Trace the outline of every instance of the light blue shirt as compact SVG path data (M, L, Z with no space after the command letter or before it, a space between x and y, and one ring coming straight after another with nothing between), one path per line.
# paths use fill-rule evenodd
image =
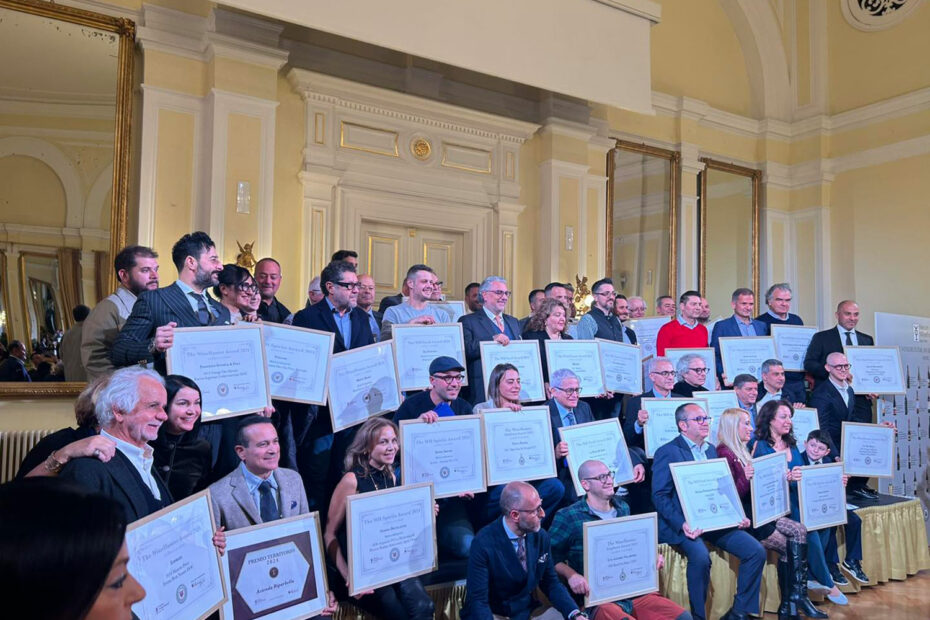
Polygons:
M118 450L129 460L133 467L139 474L144 483L156 499L161 500L160 491L151 471L154 463L152 446L146 445L144 449L116 437L110 434L105 430L101 430L100 435L109 439L115 443Z
M180 280L176 280L175 284L182 290L185 298L190 305L195 315L197 315L199 311L197 299L193 296L190 295L190 293L203 298L207 309L211 316L215 319L216 315L210 302L210 298L206 294L206 289L198 293L191 288L188 284Z
M709 445L705 440L700 447L686 436L682 433L681 436L688 445L691 451L695 461L703 461L708 460L706 452L709 446Z
M270 484L273 490L272 497L277 507L280 506L278 485L273 474L266 479L262 479L251 472L247 469L244 462L240 462L239 468L245 480L251 497L257 510L261 510L261 496L259 490L259 486L267 480Z
M556 400L554 400L561 419L562 425L566 427L571 426L578 423L576 417L570 424L568 417L571 412L573 418L574 418L574 414L573 410L569 410Z
M374 316L373 310L369 310L366 314L368 315L371 329L373 335L376 340L379 340L380 334L380 329L378 325L377 321Z
M700 323L699 321L695 321L693 325L686 322L681 316L682 315L678 315L677 319L679 323L689 329L695 329Z
M519 552L518 551L519 540L526 537L521 537L515 534L507 525L506 521L506 517L502 517L501 522L503 528L513 546L515 553Z
M327 296L325 300L329 308L341 336L342 336L344 346L346 349L350 349L351 335L351 309L347 310L344 314L340 315Z
M774 318L780 321L784 321L788 319L789 316L790 318L790 314L789 312L783 320L783 318L779 316L770 309L766 311L768 312L767 313Z
M734 314L733 316L738 326L740 333L741 337L751 337L758 336L752 324L751 319L749 324L745 323L738 317Z
M842 386L834 381L834 380L831 376L829 379L832 385L836 388L843 400L847 407L849 406L849 384L843 384Z
M846 344L846 335L847 331L849 331L851 340L853 344L851 346L859 346L859 345L855 329L852 330L847 330L841 326L837 324L837 329L840 335L841 344L845 346Z

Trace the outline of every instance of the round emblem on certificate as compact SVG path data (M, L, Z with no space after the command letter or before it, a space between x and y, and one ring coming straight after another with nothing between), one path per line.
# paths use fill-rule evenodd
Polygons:
M823 514L826 514L828 510L828 508L827 504L823 503L821 507L821 510Z
M526 461L523 455L521 455L518 462L519 462L520 466L525 465Z
M627 579L627 573L626 575L625 570L621 570L621 572L619 576L620 581L625 581L626 577Z
M798 353L794 353L792 356L792 358L796 361L800 359L800 357Z
M618 383L622 383L623 382L625 377L624 376L622 373L617 373L616 378L616 380Z
M272 579L277 577L279 573L279 569L276 567L272 567L269 571L269 575Z
M393 548L390 552L389 557L392 562L396 562L400 557L400 552L398 548Z
M757 369L757 367L753 365L749 365L748 369L750 373L755 373Z
M271 374L271 381L274 383L279 384L283 382L284 378L283 372L277 371Z
M442 467L440 470L440 477L444 479L449 477L448 476L450 475L450 471L448 467Z
M775 498L771 496L769 500L770 506L774 506L775 504Z
M881 382L881 381L880 377L876 376L874 377L873 378L873 382L877 384Z
M710 503L709 508L712 513L716 514L718 510L718 508L716 504L714 503Z
M870 465L872 462L872 460L870 456L866 456L864 460L864 461L866 465Z
M182 584L177 588L176 594L176 598L177 602L182 604L186 601L187 597L187 590L186 585Z
M229 391L228 385L224 383L217 384L217 391L218 395L224 397L228 395Z

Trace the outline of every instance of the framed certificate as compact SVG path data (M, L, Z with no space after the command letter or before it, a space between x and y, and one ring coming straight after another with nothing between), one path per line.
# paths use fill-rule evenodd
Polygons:
M487 382L495 366L502 363L511 363L518 369L521 382L520 402L545 401L546 397L538 340L513 340L505 346L493 341L483 341L479 343L483 376L483 380Z
M604 377L600 361L599 345L597 340L544 340L545 348L550 375L560 369L571 369L580 379L581 397L591 397L605 393Z
M132 606L132 611L140 620L204 618L220 608L226 600L226 592L219 555L213 544L214 525L209 490L204 490L128 525L126 533L126 542L130 557L128 570L145 589L146 597Z
M819 421L817 408L795 408L792 418L792 430L798 445L797 446L800 451L804 452L806 448L805 445L809 433L813 430L819 429Z
M390 411L394 411L399 407L401 400L393 354L393 340L354 349L333 355L330 362L329 389L329 409L332 421L333 430L337 431L363 422L370 417Z
M462 316L466 313L465 301L460 301L448 300L446 301L430 301L429 304L442 310L449 314L451 322L455 323Z
M265 345L272 398L286 401L322 405L327 403L329 362L333 349L335 336L333 333L274 323L263 323L261 325Z
M895 439L895 429L884 425L849 422L842 422L840 455L845 473L854 476L889 478L894 477L895 465L894 453Z
M223 576L229 596L221 611L223 620L283 620L299 617L305 618L319 614L327 605L326 565L318 512L313 512L227 532L226 553L222 556Z
M705 348L670 348L666 349L665 356L671 360L674 369L677 371L679 360L686 355L692 354L696 354L700 356L708 370L704 377L704 382L703 387L710 392L716 390L716 380L717 374L715 356L715 350L710 347Z
M464 342L462 325L458 323L428 325L406 324L392 325L392 338L394 342L394 353L399 386L402 391L429 389L429 365L436 358L442 356L450 356L465 366ZM467 374L463 371L464 380L462 385L467 385Z
M591 590L585 597L585 607L593 606L631 598L658 591L659 579L657 565L658 545L656 512L645 514L587 522L583 524L584 574Z
M847 521L845 489L842 480L844 472L842 462L801 467L802 475L798 485L800 516L801 523L810 531L845 524Z
M900 354L898 347L858 346L860 347L844 347L844 352L851 366L851 384L856 394L906 394L906 386Z
M790 513L789 483L786 476L788 469L787 455L781 451L752 459L754 475L751 481L751 493L753 520L753 527L757 528Z
M618 418L604 420L558 428L561 440L567 442L569 450L567 460L576 494L580 496L585 494L578 477L578 467L587 460L598 460L605 464L614 474L614 485L619 486L632 481L634 477L631 459Z
M266 359L261 325L244 323L234 326L217 326L174 329L174 345L166 351L167 373L186 376L196 382L201 389L203 406L201 420L206 421L258 412L271 405Z
M728 464L724 457L702 461L690 461L669 464L680 503L687 522L690 528L708 532L738 526L746 517Z
M708 441L715 445L718 443L717 433L721 416L726 409L733 408L739 408L738 398L733 390L722 390L720 391L700 391L694 393L702 400L706 403L706 413L711 417Z
M635 332L637 339L637 343L641 348L641 352L643 359L656 355L656 345L657 335L662 326L671 321L675 317L667 316L654 316L635 319L631 319L625 322L626 326L631 328Z
M641 406L648 414L648 419L643 428L645 450L647 458L653 458L656 450L676 437L680 432L675 421L675 411L679 406L689 403L695 403L701 405L707 411L707 402L700 399L666 398L641 398ZM636 411L631 414L636 415Z
M598 346L603 377L603 382L606 389L613 392L635 395L643 393L643 379L641 351L639 346L602 339L596 339Z
M400 437L403 483L433 482L434 496L439 499L469 492L478 493L486 490L484 448L481 418L477 415L443 417L431 424L415 420L405 420L400 422Z
M803 364L810 341L815 333L820 330L816 326L796 325L771 325L771 335L774 339L777 358L783 362L785 371L804 371Z
M483 411L481 415L484 432L487 478L487 486L502 485L515 480L528 481L556 477L556 469L552 431L548 406L526 407L516 412L507 409L492 409Z
M723 367L722 372L726 375L727 385L731 385L736 376L740 374L749 374L761 380L761 367L763 362L776 357L773 336L761 336L759 337L722 337L718 339Z
M347 498L347 535L350 596L437 570L437 550L433 490L431 482L397 487L368 493L352 495Z

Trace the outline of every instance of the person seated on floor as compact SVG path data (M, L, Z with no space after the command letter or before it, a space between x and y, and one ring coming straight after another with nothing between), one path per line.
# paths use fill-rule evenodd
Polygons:
M566 582L577 603L583 604L583 596L590 592L589 584L583 573L584 563L584 523L629 516L630 508L622 498L615 494L613 474L604 462L589 459L579 466L578 477L586 494L574 503L558 511L549 531L555 570ZM675 620L691 620L691 614L675 603L657 593L651 593L646 595L585 609L589 616L595 620L640 620L656 618ZM661 570L664 564L664 557L657 553L657 570Z
M462 620L480 620L502 617L518 620L527 620L533 612L533 618L546 620L588 618L587 614L579 608L556 574L548 534L541 526L545 514L541 500L535 488L524 482L514 481L504 486L500 496L501 519L496 519L479 531L472 545L467 572L465 601L460 614ZM533 597L537 586L553 606L539 615L534 610L541 604Z

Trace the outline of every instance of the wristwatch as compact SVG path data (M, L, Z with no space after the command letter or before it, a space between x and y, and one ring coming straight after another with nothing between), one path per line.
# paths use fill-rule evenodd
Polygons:
M53 451L47 458L44 464L45 467L48 472L56 476L61 470L66 463L58 460L55 455L55 451Z
M589 617L584 610L576 610L568 615L568 620L586 619L590 618Z

